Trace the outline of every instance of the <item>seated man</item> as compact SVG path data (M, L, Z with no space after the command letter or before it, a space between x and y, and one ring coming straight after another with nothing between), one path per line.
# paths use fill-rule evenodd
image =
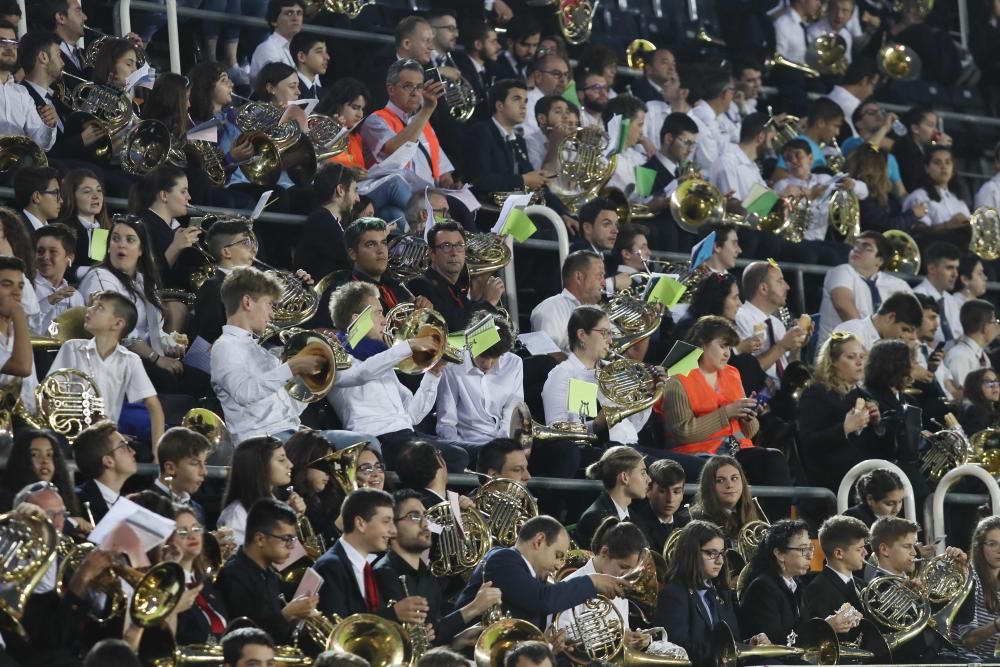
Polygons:
M202 526L206 526L206 514L201 504L192 497L200 489L205 478L207 458L212 446L208 439L202 434L182 426L177 426L167 430L160 439L156 448L159 463L160 473L153 483L152 490L166 497L172 504L190 508Z
M13 179L14 196L13 201L14 207L20 211L29 235L34 239L37 230L59 218L61 197L60 184L57 171L51 167L32 166L19 168L14 174Z
M612 141L618 140L618 146L613 147L616 158L615 168L608 183L609 186L619 188L631 201L638 201L643 198L635 192L636 184L636 168L644 165L648 161L647 148L651 154L656 150L644 135L644 127L647 116L647 106L636 97L629 95L620 95L609 102L602 115L606 130L611 131L610 122L616 115L621 117L621 131L624 136L612 137Z
M519 441L502 437L493 440L486 444L479 452L475 470L491 479L509 479L525 484L532 478L528 468L528 452Z
M322 84L319 77L326 74L330 59L324 38L312 33L299 32L291 38L289 50L295 63L299 80L300 99L320 99L323 95Z
M22 297L27 294L25 290L25 266L23 261L16 257L0 257L0 385L8 385L16 380L21 382L20 398L30 412L35 412L35 402L34 391L38 383L34 365L29 324L26 304L22 304Z
M482 445L496 438L507 436L514 408L524 399L522 358L511 352L515 338L505 319L494 318L500 340L473 358L468 347L462 349L462 364L449 364L444 367L437 393L437 434L440 438ZM490 313L479 311L472 315L467 326L475 324Z
M598 197L584 204L580 209L578 217L581 232L579 237L570 245L570 251L588 250L602 256L610 252L613 248L619 232L617 206L611 201L602 197ZM614 287L612 283L606 281L605 290L609 293L613 293Z
M34 290L40 309L40 320L38 327L40 331L47 332L49 326L55 318L69 308L85 306L85 302L81 294L68 284L66 276L74 260L76 243L76 232L66 225L55 223L40 227L36 232L37 272L34 281Z
M17 84L15 73L19 71L18 52L18 35L16 27L5 21L0 21L0 87L3 91L4 102L0 114L0 136L25 136L30 139L44 151L50 150L55 143L57 132L57 118L54 108L50 105L37 107L27 89Z
M451 219L450 206L444 191L436 188L429 188L425 191L415 192L407 203L405 214L405 224L397 223L397 231L402 231L422 238L427 224L433 224L437 219Z
M330 300L331 318L347 351L354 359L351 370L339 374L327 399L343 423L351 430L369 432L379 436L386 465L394 470L396 459L414 439L428 439L442 452L450 470L461 471L468 466L469 454L461 443L432 440L413 430L427 415L435 404L440 375L445 361L441 360L424 372L418 389L413 393L401 383L394 369L401 362L416 355L432 354L444 342L428 336L422 336L397 343L388 349L383 339L385 321L377 289L373 285L359 281L347 283L336 289ZM349 328L366 309L370 309L372 324L364 336L353 346L348 339Z
M859 611L863 611L858 593L864 584L855 579L855 572L859 577L864 569L867 552L866 546L869 536L869 529L861 520L848 516L836 515L825 520L819 530L820 545L826 558L826 567L806 587L808 605L804 615L807 619L814 617L825 618L837 612L845 604L849 604Z
M428 442L415 441L399 456L397 468L401 488L408 488L419 492L425 507L429 508L447 500L448 470L440 456ZM463 504L472 502L465 499Z
M122 496L122 488L127 480L135 474L138 468L134 449L110 421L102 421L83 430L74 441L74 454L80 477L84 480L76 489L76 494L85 518L95 525L99 522Z
M262 335L271 319L273 303L280 298L281 288L274 278L253 268L243 267L234 270L222 283L221 298L226 308L227 322L211 353L211 376L212 386L222 405L225 420L236 442L257 436L270 436L285 441L302 425L299 416L308 404L294 399L283 387L294 376L304 377L321 372L326 362L324 358L305 350L282 363L259 344L255 337ZM377 448L377 439L349 431L325 430L322 435L335 447L344 447L366 439Z
M939 328L935 335L935 342L945 342L947 350L962 336L960 309L962 304L953 292L958 276L962 251L953 244L946 242L934 242L923 250L923 263L926 267L926 278L912 290L917 294L926 294L937 302L939 309Z
M349 269L351 264L344 241L344 228L351 216L351 210L358 201L357 186L359 172L335 162L324 165L314 179L313 189L320 207L308 217L300 233L295 253L295 264L318 280L335 271Z
M614 246L611 251L610 266L614 266L613 275L616 289L624 289L625 287L641 285L643 279L635 277L635 274L645 272L647 268L646 262L650 256L647 234L647 229L641 225L629 223L619 227Z
M213 273L198 289L191 324L191 339L199 337L211 344L218 339L226 322L226 311L220 295L223 281L236 267L251 267L257 251L256 242L250 230L242 221L219 221L212 225L207 232L207 245L216 263Z
M447 613L448 608L439 581L421 557L432 545L432 536L419 492L408 489L400 489L393 494L396 534L389 542L389 550L372 566L379 592L384 598L402 600L412 595L426 599L428 608L424 621L434 628L434 644L449 645L456 635L482 615L486 610L502 601L500 591L492 586L483 586L473 601L464 607Z
M295 63L290 50L290 41L292 37L302 30L305 5L303 0L269 0L266 16L268 23L273 28L273 32L257 46L252 55L250 65L250 79L255 82L261 70L267 63L280 62L295 68Z
M318 596L303 596L283 605L280 599L280 578L274 567L288 560L297 539L296 515L290 506L267 496L255 502L247 515L245 544L221 567L215 586L232 618L245 616L282 644L290 643L297 622L313 614L319 600Z
M876 313L872 316L843 322L834 329L834 333L850 333L856 336L866 353L881 339L897 339L915 345L917 340L917 332L922 326L924 315L922 307L915 296L907 292L897 292L883 302Z
M536 102L533 113L534 127L526 127L524 139L529 161L533 169L546 173L558 173L559 144L567 137L573 134L576 128L570 123L570 108L578 115L578 111L574 105L560 96L544 96Z
M519 532L516 544L512 548L494 548L474 570L456 603L457 608L464 607L477 597L480 588L488 582L501 591L503 598L502 609L513 617L531 622L538 627L546 627L546 616L580 605L598 594L611 598L620 596L627 586L623 579L606 575L596 574L556 583L548 582L562 564L570 543L568 532L556 519L546 515L540 515L528 520Z
M961 305L960 316L962 328L964 333L948 351L944 360L948 373L957 386L964 386L966 376L974 370L982 368L992 368L991 360L986 351L1000 333L1000 325L994 305L990 302L983 299L972 299Z
M646 501L635 502L629 508L630 520L640 527L646 535L652 549L658 553L662 553L664 545L673 532L682 528L691 520L688 510L682 506L684 495L685 471L680 464L669 459L663 459L651 462L647 470L651 481Z
M222 637L221 644L223 656L222 661L223 667L254 667L274 664L275 650L273 639L264 630L253 627L242 627L231 631Z
M571 253L566 259L562 268L563 291L544 300L531 312L530 320L533 331L544 331L566 355L570 352L567 328L570 316L579 305L595 305L600 303L605 282L605 273L603 261L599 255L589 250L582 250Z

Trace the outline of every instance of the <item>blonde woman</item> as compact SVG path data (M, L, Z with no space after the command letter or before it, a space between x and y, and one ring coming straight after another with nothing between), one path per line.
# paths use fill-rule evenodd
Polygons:
M800 399L798 422L799 433L809 435L800 441L800 454L810 483L836 490L847 471L855 464L868 458L893 458L892 441L879 426L880 416L877 406L859 386L864 374L865 353L860 340L851 333L835 332L822 347L816 361L812 384L805 389Z

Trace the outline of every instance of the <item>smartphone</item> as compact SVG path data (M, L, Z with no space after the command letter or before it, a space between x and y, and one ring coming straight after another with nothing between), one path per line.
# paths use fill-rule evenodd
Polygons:
M941 352L944 348L946 344L943 340L937 344L932 354L937 354Z

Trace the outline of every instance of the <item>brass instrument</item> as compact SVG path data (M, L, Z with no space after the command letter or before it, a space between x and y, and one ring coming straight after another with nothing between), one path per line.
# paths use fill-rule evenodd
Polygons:
M325 364L317 373L307 376L295 375L284 385L284 389L297 401L308 403L317 402L326 396L332 388L338 370L345 370L351 366L350 358L338 341L317 331L293 328L280 331L278 335L284 346L280 358L283 363L300 352L306 351L324 358Z
M341 154L347 149L349 142L349 134L341 124L332 117L320 114L314 113L307 116L308 128L307 134L315 149L318 162L322 163L337 155Z
M860 592L860 599L866 615L878 625L889 630L891 634L883 635L884 653L891 658L891 652L903 644L918 636L929 623L931 615L930 606L920 594L910 588L905 577L895 576L884 576L873 580ZM876 650L876 655L882 652Z
M227 177L224 161L224 156L217 144L204 140L187 141L186 145L200 163L210 182L214 185L220 187L225 184Z
M645 547L640 554L639 561L635 568L623 575L623 579L629 582L630 586L625 597L637 607L643 620L648 622L648 615L655 611L663 577L665 576L666 562L661 555Z
M91 32L99 37L88 45L82 59L82 64L84 69L93 68L98 55L105 45L114 40L127 40L132 44L136 55L136 68L139 69L146 65L147 61L145 50L126 38L109 35L101 31L86 25L83 26L84 31Z
M518 619L505 618L489 624L480 635L476 643L474 652L476 667L503 667L506 654L514 647L526 641L546 641L545 635L535 626L529 622Z
M942 429L930 435L926 438L928 445L923 451L921 457L920 470L931 482L938 482L946 472L960 465L970 463L973 455L973 447L960 427Z
M1000 212L993 208L982 206L975 210L970 220L971 238L969 245L969 250L982 259L988 261L1000 258Z
M756 553L761 543L762 543L771 524L765 520L752 520L740 527L737 539L737 552L744 562L747 564Z
M316 532L309 518L304 514L296 514L296 531L298 539L310 560L315 561L326 551L326 546L322 535ZM287 486L287 492L289 496L294 492L294 486Z
M603 186L598 193L598 196L609 200L615 204L615 209L618 216L618 225L624 225L636 220L648 220L656 215L649 206L643 203L630 201L627 195L619 188L612 186Z
M210 410L203 408L193 408L184 414L181 422L181 426L188 428L206 437L214 450L223 445L232 443L231 435L225 423L221 417Z
M223 650L221 644L193 644L176 646L169 655L155 659L152 664L156 667L197 667L202 666L219 667L223 665ZM293 646L274 646L274 667L307 667L312 664L313 660Z
M403 623L402 628L410 644L410 660L408 664L415 665L424 653L430 648L430 644L425 626L420 623ZM407 584L406 575L400 575L399 578L403 589L404 597L410 597Z
M593 21L598 5L597 0L558 0L556 12L560 30L567 43L574 45L582 44L590 39Z
M436 311L428 308L418 309L411 303L403 302L392 308L385 316L386 322L383 339L390 347L397 342L420 337L432 337L438 346L432 351L414 351L411 356L398 363L396 368L405 374L416 375L425 372L436 365L444 356L449 362L461 363L463 357L459 351L452 348L447 344L448 330L447 325L442 315Z
M482 233L464 232L466 248L466 263L470 276L492 273L505 267L512 260L512 252L502 237L491 233Z
M804 649L777 644L755 646L737 645L731 629L725 621L720 621L711 631L710 642L716 665L720 667L734 667L748 658L784 658L794 656L801 656L805 653Z
M682 529L675 529L670 534L664 544L663 550L661 554L665 562L669 564L676 554L677 545L682 533Z
M308 468L323 462L329 467L333 477L346 496L358 488L356 475L359 456L368 446L368 441L362 441L338 450L333 449L323 456L307 464Z
M332 13L345 15L350 19L357 18L365 7L375 4L375 0L306 0L305 5L305 16L310 19L314 17L321 11L325 10Z
M971 435L970 441L973 451L973 460L995 477L1000 476L1000 428L990 427Z
M773 55L764 61L764 68L768 71L774 67L785 67L803 73L809 78L819 78L820 72L815 68L803 63L800 63L789 60L777 52Z
M727 212L725 197L712 183L697 176L692 176L679 184L670 197L670 208L671 216L680 228L695 235L707 224L719 221L730 222L739 226L750 226L745 217Z
M492 199L495 205L502 208L508 197L512 195L519 195L530 194L531 198L528 205L544 205L545 201L545 197L544 192L540 189L527 191L520 189L510 191L502 192L495 192L491 193Z
M768 111L771 116L765 127L775 128L775 136L771 143L773 149L779 154L786 143L799 135L802 120L799 116L785 115L781 121L771 113L771 109L769 106Z
M909 276L915 276L919 274L921 263L921 256L919 248L915 240L908 233L895 229L890 229L882 234L890 244L892 251L892 255L886 263L885 270Z
M525 402L519 402L515 407L512 415L509 433L511 438L520 442L522 447L529 452L535 440L543 441L558 440L571 440L583 445L591 445L597 442L597 435L588 432L586 426L577 422L560 421L554 422L551 426L547 426L533 420L530 410Z
M389 271L402 282L408 281L422 274L430 265L429 247L421 236L411 234L407 234L389 240ZM426 224L434 224L431 220Z
M317 156L315 148L309 137L295 121L280 122L285 111L269 103L257 102L249 102L240 109L236 121L237 127L253 141L255 146L254 156L251 160L252 166L244 170L244 174L257 185L273 185L282 169L298 185L309 183L315 175L317 168ZM252 178L261 178L274 174L274 181L260 182ZM276 151L280 161L277 165L269 163ZM256 148L258 143L265 143L259 154ZM260 135L271 142L271 146L267 146Z
M809 47L807 54L807 64L822 74L827 75L841 76L847 71L847 47L846 40L839 34L835 32L828 32L818 36Z
M573 135L568 136L561 141L558 150L558 171L568 186L556 193L573 213L577 212L582 205L597 195L613 174L617 161L617 156L607 157L609 138L603 129L596 127L579 128Z
M583 604L557 613L553 620L553 626L566 629L566 656L576 664L583 665L595 662L609 663L621 653L624 647L624 637L625 623L621 614L609 598L598 594ZM560 623L565 618L567 623Z
M274 304L272 322L268 325L276 329L284 329L297 326L312 318L318 309L322 298L323 280L310 288L299 276L292 272L280 270L254 257L253 263L275 278L281 286L281 294L278 301ZM270 331L265 333L265 338L274 333Z
M48 166L47 154L32 139L22 135L10 135L0 137L0 174L9 174L18 169L25 167L43 167Z
M49 374L35 389L37 420L41 428L49 428L65 437L71 442L86 428L106 418L103 400L96 384L88 375L76 369L59 369ZM23 404L19 401L15 411L28 418ZM29 418L29 423L36 421Z
M713 274L712 270L705 262L692 270L689 262L674 262L651 259L642 259L644 270L633 275L633 280L641 278L648 281L652 276L654 270L659 273L674 274L678 277L675 279L685 287L685 291L681 298L679 303L690 304L694 294L702 281Z
M858 197L853 191L836 187L832 193L828 206L828 224L835 232L841 236L846 243L853 244L854 240L860 233L860 205Z
M792 243L802 243L810 221L810 201L806 196L800 196L786 195L779 198L770 212L765 216L758 218L757 228L763 231L768 231Z
M438 577L455 575L471 571L485 556L492 545L492 538L485 522L477 510L471 508L462 510L461 515L464 530L460 531L454 519L450 503L445 501L428 508L426 514L428 520L442 529L431 549L430 560L430 568L433 574Z
M564 580L571 574L586 564L594 555L591 550L575 548L571 547L564 555L562 566L558 569L554 577L555 581L560 582Z
M466 79L460 76L457 81L443 75L439 67L429 67L425 72L428 77L441 83L444 89L443 102L447 105L450 115L456 120L463 123L469 120L474 113L478 102L474 89Z
M188 163L184 150L185 140L177 137L160 120L146 119L134 125L126 135L121 156L122 168L127 173L141 176L164 164L169 164L186 170Z
M922 67L922 63L918 53L909 47L899 44L887 44L878 51L877 66L879 73L889 78L900 81L912 81L919 78Z
M602 365L595 374L595 379L601 392L615 406L607 405L603 409L607 425L609 429L630 416L651 408L662 400L664 389L650 365L624 358L618 358Z
M105 131L106 135L87 148L89 158L102 165L107 165L121 153L127 131L135 119L131 101L126 93L111 86L80 79L81 83L69 94L67 102L73 112L64 120L64 133L68 135L79 135L89 127L96 126ZM73 76L64 72L64 76Z
M0 571L0 580L4 585L0 587L0 614L9 617L18 631L22 630L19 624L30 596L56 559L59 537L51 521L37 516L12 513L0 514L0 557L3 567Z
M647 39L635 39L628 44L626 51L626 62L627 66L634 69L643 70L645 66L647 58L651 57L656 50L656 45Z
M519 531L527 520L538 515L537 503L523 483L515 480L504 478L486 480L473 495L472 499L476 508L482 516L495 545L509 547L515 544ZM472 474L483 475L470 470Z
M398 624L373 614L358 613L339 621L329 634L325 644L326 650L336 651L353 654L365 659L373 667L389 667L410 663L412 652L410 644L402 627Z
M634 296L629 287L613 296L601 306L606 313L611 323L618 332L613 339L611 349L616 353L621 354L631 347L646 339L659 329L663 315L663 308L661 304L648 302Z
M892 5L892 12L901 14L904 13L909 15L909 17L912 21L917 22L924 20L929 14L935 4L935 0L893 0Z
M83 327L87 309L84 305L67 309L54 318L47 328L47 336L41 335L31 335L32 348L51 351L56 351L69 339L89 339L93 336Z

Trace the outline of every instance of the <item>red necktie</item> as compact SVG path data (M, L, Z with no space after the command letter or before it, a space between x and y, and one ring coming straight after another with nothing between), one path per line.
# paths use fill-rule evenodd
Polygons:
M379 595L371 564L366 562L363 570L364 588L365 598L368 612L373 613L377 612L380 606Z
M203 593L199 593L195 601L195 603L208 618L210 622L210 631L213 636L221 636L225 630L225 624L222 618L212 607L205 597Z

